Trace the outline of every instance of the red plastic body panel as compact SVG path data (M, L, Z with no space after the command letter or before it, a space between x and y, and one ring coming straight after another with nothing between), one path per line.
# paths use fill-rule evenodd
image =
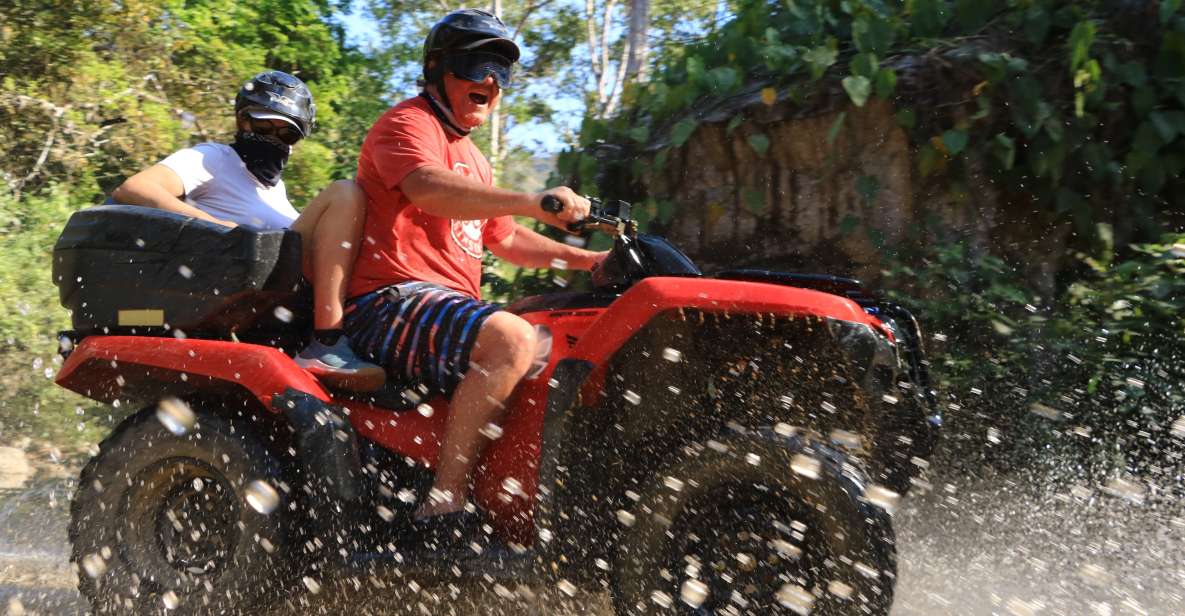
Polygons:
M649 278L635 285L607 308L543 311L520 315L530 323L546 326L553 335L552 353L547 367L539 377L522 381L508 401L501 436L490 443L474 475L474 497L502 537L528 546L535 538L533 512L538 486L541 439L550 379L556 363L565 358L583 359L596 365L584 392L595 397L607 360L657 313L683 308L712 312L810 315L867 324L891 338L889 330L850 300L825 293L771 284L697 278ZM431 412L423 408L396 413L368 404L346 400L333 400L315 379L277 349L256 345L209 340L109 336L86 338L68 358L57 379L58 385L106 402L119 397L119 389L142 374L158 370L149 386L182 374L242 385L269 408L272 396L291 387L348 409L350 421L360 436L429 467L436 465L440 438L448 416L448 402L442 396L425 401Z
M130 336L92 336L84 339L69 355L56 379L58 385L100 401L109 402L118 399L125 384L135 385L142 375L150 375L155 380L201 377L239 385L247 389L269 410L272 396L291 387L329 402L330 396L317 380L298 366L285 354L274 348L257 345L224 341Z
M573 351L572 356L600 366L656 314L673 309L696 309L709 312L811 315L865 324L878 330L891 339L891 334L880 321L868 314L853 301L823 292L765 283L697 278L648 278L634 285L607 309L593 326L599 335L586 337Z

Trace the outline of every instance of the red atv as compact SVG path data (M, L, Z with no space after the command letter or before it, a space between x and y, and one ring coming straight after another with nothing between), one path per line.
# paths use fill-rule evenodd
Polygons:
M895 581L895 551L890 513L934 446L940 420L928 381L918 326L905 309L875 300L851 279L744 269L704 275L683 253L662 238L637 233L626 203L597 206L585 228L613 234L615 246L587 292L562 292L523 299L506 308L536 325L546 343L538 373L519 384L474 476L476 502L487 517L492 541L445 563L407 536L412 512L429 488L448 402L413 383L390 383L381 391L363 394L328 390L290 359L308 333L308 306L300 275L299 238L292 232L231 229L146 208L107 205L75 212L54 249L54 278L75 327L61 338L66 361L56 382L75 392L134 412L115 429L81 473L69 530L82 591L97 613L226 613L272 599L288 580L332 575L335 562L376 572L387 566L477 575L544 573L564 579L560 588L610 588L617 613L888 614Z

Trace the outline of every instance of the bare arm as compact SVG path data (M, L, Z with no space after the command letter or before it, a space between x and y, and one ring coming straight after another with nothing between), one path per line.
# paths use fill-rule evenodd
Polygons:
M487 246L494 255L521 267L536 268L552 268L582 270L589 270L603 259L606 253L586 250L555 241L521 225L515 225L515 231L500 242Z
M506 215L528 216L563 229L567 223L586 218L589 208L589 202L566 187L559 187L540 193L524 193L491 187L438 166L429 165L418 168L403 179L399 186L406 197L417 207L429 214L450 219L472 220L493 218ZM564 210L557 215L542 211L541 204L543 196L549 194L556 196L564 205Z
M171 169L163 165L157 164L130 177L113 192L112 197L116 202L160 209L232 227L236 224L218 219L205 212L186 203L180 199L185 191L180 177Z

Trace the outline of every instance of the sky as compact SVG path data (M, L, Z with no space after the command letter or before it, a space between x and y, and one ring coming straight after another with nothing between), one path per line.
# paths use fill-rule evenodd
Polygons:
M513 127L507 136L512 145L521 146L541 157L560 152L566 145L555 125L533 122ZM382 39L376 22L365 9L359 8L352 13L341 15L341 20L346 29L348 42L363 48L377 46ZM578 126L583 110L583 103L569 96L552 101L552 106L557 110L557 114L570 126Z

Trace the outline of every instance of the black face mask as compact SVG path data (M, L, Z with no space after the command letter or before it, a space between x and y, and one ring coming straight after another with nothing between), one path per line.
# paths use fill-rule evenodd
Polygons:
M237 153L248 169L260 182L269 187L277 186L291 150L291 146L283 143L278 137L271 135L261 135L248 132L238 131L235 141L231 146Z

